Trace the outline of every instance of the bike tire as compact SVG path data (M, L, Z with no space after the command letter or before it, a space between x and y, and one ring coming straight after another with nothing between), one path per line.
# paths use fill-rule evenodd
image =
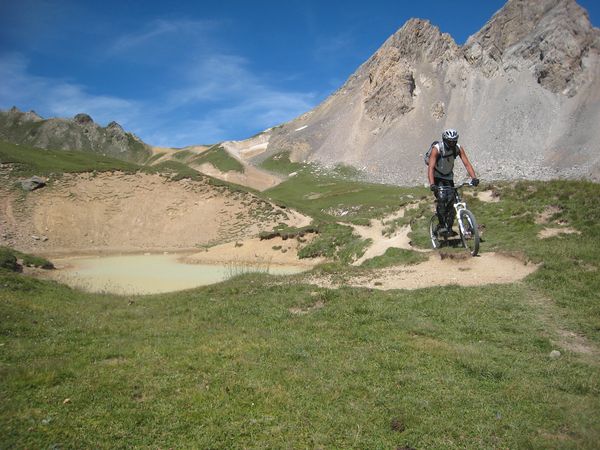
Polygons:
M440 248L441 244L436 232L436 229L439 223L438 218L436 214L435 214L431 217L429 229L431 244L432 242L432 249L436 249Z
M459 212L458 220L461 222L462 226L459 224L460 235L463 245L469 252L472 256L476 256L479 251L480 238L477 223L473 214L471 211L464 209Z

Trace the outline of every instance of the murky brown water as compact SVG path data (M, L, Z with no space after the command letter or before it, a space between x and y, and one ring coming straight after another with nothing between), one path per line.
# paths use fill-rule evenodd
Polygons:
M149 294L176 291L216 283L242 273L253 272L267 272L274 275L300 273L307 267L255 265L235 263L224 265L216 265L186 264L179 261L181 255L169 254L147 255L138 255L64 258L53 260L59 270L53 271L52 277L68 285L92 292L105 292L121 294Z

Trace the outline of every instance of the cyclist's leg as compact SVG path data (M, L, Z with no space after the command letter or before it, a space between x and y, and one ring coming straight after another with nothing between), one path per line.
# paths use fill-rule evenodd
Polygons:
M452 190L451 195L448 196L446 209L447 209L447 216L446 222L448 230L451 231L453 226L456 214L453 205L455 201L455 192ZM454 187L454 183L453 180L450 180L448 186Z
M446 191L436 191L435 193L437 201L436 207L436 211L441 227L449 232L452 222L449 222L449 215L453 213L452 202L453 197L450 192ZM434 183L438 186L453 186L453 181L437 178L436 178Z

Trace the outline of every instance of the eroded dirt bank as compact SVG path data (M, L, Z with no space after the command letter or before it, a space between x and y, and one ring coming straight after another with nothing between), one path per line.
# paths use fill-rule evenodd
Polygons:
M25 193L3 188L0 206L0 245L7 245L20 250L41 254L98 253L198 249L215 244L253 237L263 230L270 230L280 222L293 226L306 224L311 220L299 214L279 208L250 194L232 191L203 182L187 180L173 181L164 176L144 174L114 173L66 175L33 192Z

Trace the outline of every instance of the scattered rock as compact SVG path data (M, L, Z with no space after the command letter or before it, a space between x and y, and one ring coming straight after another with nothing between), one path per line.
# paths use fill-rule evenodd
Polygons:
M557 359L561 357L561 355L560 351L556 350L552 350L549 355L551 359Z
M27 191L31 191L44 187L46 184L45 180L37 176L33 176L33 177L21 181L21 185L23 189Z
M445 113L445 107L443 102L437 102L432 105L431 110L432 117L437 120L438 120L444 117Z

